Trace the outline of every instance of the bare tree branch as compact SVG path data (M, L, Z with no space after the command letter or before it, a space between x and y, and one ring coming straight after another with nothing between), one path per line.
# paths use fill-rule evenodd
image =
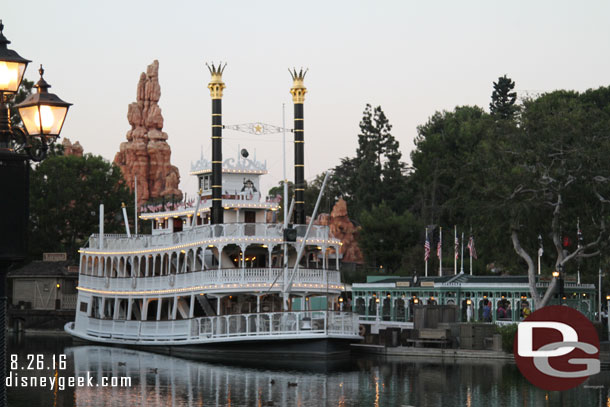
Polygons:
M536 281L535 268L534 263L531 257L521 246L517 232L517 230L513 230L511 234L514 249L519 256L524 259L528 266L528 281L529 285L530 293L538 307L538 305L540 298L536 288Z

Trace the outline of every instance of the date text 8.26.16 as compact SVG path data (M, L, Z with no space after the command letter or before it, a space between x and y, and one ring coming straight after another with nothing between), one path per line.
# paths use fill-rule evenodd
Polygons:
M64 354L53 355L38 354L28 354L20 359L20 355L16 354L10 354L10 370L66 370L66 355Z

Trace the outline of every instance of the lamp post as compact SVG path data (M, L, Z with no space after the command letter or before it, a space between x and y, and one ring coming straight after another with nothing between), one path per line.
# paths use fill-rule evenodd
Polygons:
M25 259L27 252L26 231L28 226L29 208L29 161L42 161L46 156L50 145L59 137L70 103L65 102L55 95L47 91L51 87L44 79L42 65L39 71L41 77L36 85L37 93L30 96L16 107L26 129L11 125L9 102L18 90L29 61L7 47L10 42L3 34L3 25L0 19L0 190L7 191L0 200L0 209L6 216L0 217L0 294L0 382L0 406L6 406L6 389L4 385L6 361L6 344L5 337L7 302L6 276L10 266L14 263Z
M610 342L610 295L608 295L606 296L607 304L607 309L606 313L608 332L608 339Z

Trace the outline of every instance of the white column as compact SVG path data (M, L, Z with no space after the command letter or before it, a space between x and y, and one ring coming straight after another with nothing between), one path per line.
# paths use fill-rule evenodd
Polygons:
M127 316L126 318L127 320L131 320L132 306L132 302L135 300L131 298L128 298Z
M178 296L174 296L173 301L172 314L171 318L172 320L176 320L178 304Z
M102 297L101 306L101 310L100 315L104 318L106 317L105 313L105 309L106 297Z
M104 205L100 203L99 212L99 249L103 249L104 247Z
M327 257L328 253L327 246L322 246L323 253L322 251L323 257L323 269L327 270Z
M117 320L118 319L119 311L119 305L120 303L116 297L112 300L114 301L114 305L113 320Z
M342 246L335 246L336 254L336 269L338 272L339 268L339 264L340 248Z
M217 248L219 254L218 261L218 269L221 269L222 267L222 253L224 246L220 246L220 244Z
M243 269L245 268L245 261L246 251L247 245L240 245L240 249L242 253L240 261L241 265L240 267Z
M190 303L189 314L189 318L193 318L194 316L195 299L195 295L193 293L190 297Z
M141 320L144 321L148 320L147 319L147 317L149 301L146 297L145 299L144 297L143 302L141 316Z
M160 296L158 299L157 311L156 320L159 321L161 317L162 303L162 299Z

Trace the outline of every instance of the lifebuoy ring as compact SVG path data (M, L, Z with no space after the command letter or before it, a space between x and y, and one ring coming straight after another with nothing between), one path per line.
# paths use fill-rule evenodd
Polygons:
M361 324L359 326L359 335L363 337L366 336L366 329L365 325Z
M170 274L169 279L169 284L172 288L174 286L175 282L175 276L174 274Z

